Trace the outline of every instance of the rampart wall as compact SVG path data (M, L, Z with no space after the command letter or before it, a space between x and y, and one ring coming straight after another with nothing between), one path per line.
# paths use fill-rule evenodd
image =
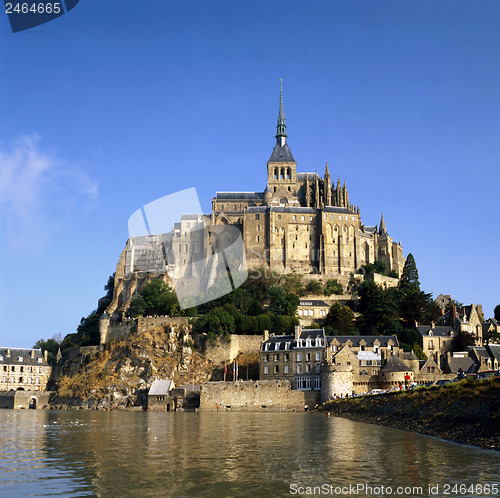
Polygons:
M265 380L267 381L208 382L201 386L200 411L304 411L305 406L314 407L319 401L320 391L308 391L292 390L290 381L280 380L282 381Z
M118 340L123 339L134 333L141 334L152 328L159 327L189 327L187 317L178 317L161 316L157 317L140 317L133 319L126 319L122 322L115 322L107 317L100 318L100 342L101 346L112 340Z
M231 363L240 353L247 354L259 353L263 339L263 335L238 335L232 334L230 337L230 342L219 340L215 345L211 345L207 340L204 341L203 348L205 357L217 365L223 364L225 362Z

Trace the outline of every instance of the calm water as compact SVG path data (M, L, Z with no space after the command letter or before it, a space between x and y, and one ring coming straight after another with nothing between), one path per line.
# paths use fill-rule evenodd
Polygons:
M500 454L401 431L314 414L296 413L184 413L16 411L0 410L0 496L187 496L191 497L230 496L288 496L300 486L333 485L335 491L328 496L347 496L334 487L364 485L394 487L423 487L423 492L406 490L394 496L479 496L470 492L445 494L444 485L499 483ZM356 496L389 496L373 491L360 489ZM430 495L428 486L440 484L439 495Z

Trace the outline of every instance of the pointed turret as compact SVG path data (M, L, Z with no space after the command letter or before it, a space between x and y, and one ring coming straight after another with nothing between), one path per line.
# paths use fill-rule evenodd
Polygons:
M383 214L382 214L380 223L379 228L379 232L378 230L379 235L387 235L387 231Z
M324 179L324 202L325 206L329 206L332 205L331 179L328 167L328 163L326 162L325 172Z
M280 95L279 114L277 124L277 132L276 136L277 142L282 148L286 143L287 134L286 133L286 125L284 113L283 108L283 102L282 83L282 79L280 79Z
M305 183L305 203L306 207L310 207L310 190L308 174L306 172Z
M277 122L276 143L269 162L295 162L290 150L286 141L287 138L286 127L283 105L282 78L280 81L280 96L279 113Z

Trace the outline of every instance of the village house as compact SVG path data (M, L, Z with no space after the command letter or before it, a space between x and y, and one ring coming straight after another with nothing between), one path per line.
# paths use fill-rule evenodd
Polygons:
M51 372L51 368L47 361L47 351L43 352L41 349L25 348L0 348L0 391L22 390L29 391L45 391Z
M328 313L330 306L329 304L322 300L308 299L301 299L298 306L297 311L297 315L302 326L310 325L314 322L318 323L322 323Z

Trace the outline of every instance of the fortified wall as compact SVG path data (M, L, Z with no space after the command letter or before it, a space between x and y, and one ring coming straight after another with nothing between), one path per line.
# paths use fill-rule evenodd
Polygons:
M220 339L215 345L211 345L205 337L201 346L205 357L217 365L223 364L225 362L231 363L239 354L258 354L263 340L263 335L240 335L230 334L230 343Z
M304 411L306 405L310 408L319 403L319 391L308 391L292 390L290 381L284 380L276 381L268 380L264 381L211 382L201 385L200 411Z
M115 322L107 316L103 316L100 320L100 342L101 346L112 340L118 340L123 339L133 334L142 334L151 328L160 327L180 328L185 330L186 334L189 334L190 328L187 317L170 317L166 316L154 317L140 317L132 319L125 319L121 322Z

